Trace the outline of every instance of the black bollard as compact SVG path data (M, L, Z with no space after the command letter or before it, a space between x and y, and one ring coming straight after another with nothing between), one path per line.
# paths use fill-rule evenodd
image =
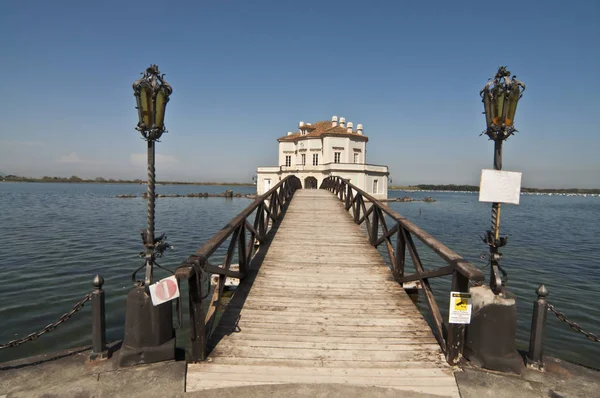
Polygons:
M536 368L539 370L543 370L544 365L543 360L543 343L545 323L547 317L548 305L545 298L550 294L542 283L536 291L537 295L537 299L534 303L529 349L527 357L527 366Z
M92 351L90 355L90 361L102 360L109 358L109 352L106 347L105 322L105 296L102 287L104 283L104 279L100 275L96 275L93 281L93 285L95 288L92 294L91 303L92 301Z
M472 295L473 303L471 322L466 327L465 343L463 355L475 366L493 370L520 374L524 367L523 360L516 348L516 296L505 289L501 293L496 295L489 286L477 286L469 289Z
M175 359L175 337L172 322L172 305L170 301L156 306L152 304L151 298L144 286L135 286L128 295L126 305L125 334L119 357L119 366L129 366L171 360Z

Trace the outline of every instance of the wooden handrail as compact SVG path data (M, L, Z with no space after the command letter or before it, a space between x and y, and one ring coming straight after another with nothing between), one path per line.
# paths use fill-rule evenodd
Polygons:
M288 176L263 195L259 196L246 208L235 217L205 243L191 256L186 260L177 268L176 273L177 278L182 279L186 279L192 277L194 273L193 264L197 262L197 258L209 258L219 248L222 243L230 237L233 233L242 223L246 223L248 218L267 200L279 192L280 188L293 187L294 191L302 186L300 182L295 176ZM270 217L272 213L271 205L267 208L263 209ZM260 234L256 236L260 241L264 238L264 234ZM250 229L252 234L256 235L255 230Z
M176 269L175 274L178 280L187 280L189 291L190 332L191 345L190 360L193 362L205 360L207 353L207 342L215 326L216 316L220 309L226 278L231 277L242 279L247 275L247 270L259 250L255 247L255 242L261 243L265 241L266 236L293 196L294 192L302 186L300 180L294 176L287 176L266 193L260 196L207 241L202 247L189 257ZM210 264L207 260L230 238L228 248L221 266ZM206 288L207 274L218 275L218 283L214 290L207 311L204 301L210 295L210 286ZM239 263L239 271L230 270L233 258L237 252ZM254 224L248 221L254 213Z
M359 225L364 223L368 234L371 245L376 247L385 243L394 278L401 284L412 281L420 281L437 331L436 337L450 364L455 364L461 359L464 342L465 325L451 324L446 328L429 282L430 278L452 275L452 291L468 292L470 282L480 282L484 280L484 274L469 262L413 223L389 208L371 195L353 185L347 180L337 176L329 176L323 182L320 188L329 190L345 203L346 210L352 210L354 221ZM413 240L413 236L417 238L449 265L425 270ZM405 275L405 258L407 248L415 268L415 274ZM388 229L384 214L388 215L395 224ZM392 239L395 235L396 244L395 248ZM369 202L371 206L367 208Z

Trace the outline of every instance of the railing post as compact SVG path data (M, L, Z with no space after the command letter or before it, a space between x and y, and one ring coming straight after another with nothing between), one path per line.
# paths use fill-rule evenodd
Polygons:
M448 327L446 359L449 364L454 365L458 363L462 357L465 340L465 325L461 324L455 324L449 323ZM469 279L455 269L453 272L452 287L452 291L455 291L467 293L469 292Z
M109 352L106 346L105 321L105 295L102 287L104 283L104 279L100 275L96 275L93 281L94 290L92 293L91 301L92 305L92 351L90 355L90 361L102 360L109 358Z
M529 349L526 362L528 367L534 367L540 370L542 370L544 366L543 359L543 343L545 324L548 309L548 305L546 298L549 293L545 286L541 284L536 291L537 295L537 299L534 303Z
M204 290L202 277L193 276L188 279L189 295L189 304L190 324L191 328L190 333L191 344L190 357L190 362L198 362L206 359L206 341L205 318L206 315L203 306L203 295L208 295ZM199 279L200 286L196 285Z
M351 189L350 184L346 184L346 188L347 188L346 192L345 209L348 210L351 206L350 201L350 197Z
M398 232L396 233L397 237L395 255L395 277L400 279L404 277L405 259L406 247L406 243L404 239L403 230L402 232L403 226L398 222ZM399 284L403 287L403 282Z
M355 198L355 205L353 209L354 211L354 221L357 225L360 219L360 201L362 198L360 193L358 192L357 191Z
M376 246L375 245L378 239L379 223L379 214L375 203L371 203L371 205L373 209L372 213L373 217L371 229L371 234L370 238L371 242L370 242L372 246Z

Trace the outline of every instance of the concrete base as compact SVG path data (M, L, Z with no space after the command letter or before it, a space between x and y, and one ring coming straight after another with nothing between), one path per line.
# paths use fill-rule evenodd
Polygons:
M473 300L473 309L471 323L467 326L464 352L464 356L475 366L503 372L521 373L524 368L523 360L516 348L516 305L515 296L509 292L496 295L492 292L489 286L478 286L470 289Z
M89 397L192 398L222 398L243 397L247 398L284 397L322 398L337 397L351 398L358 397L379 397L424 398L440 397L415 392L369 387L361 387L331 384L306 384L262 385L215 389L188 393L184 392L187 364L183 361L170 361L129 368L117 368L116 361L118 350L108 361L88 362L90 351L85 349L76 349L51 355L47 354L0 364L0 397L12 398L18 397L73 398ZM462 398L494 397L499 398L555 398L559 397L580 398L597 397L600 390L600 372L562 361L546 357L546 372L540 372L527 369L520 376L467 368L463 371L457 371L455 375Z
M121 348L119 352L118 363L120 367L132 366L137 365L173 360L175 356L175 338L174 338L159 346L137 347L132 347L124 345Z
M167 302L157 306L153 306L150 296L146 293L145 288L140 286L132 289L127 297L125 335L118 360L119 366L129 366L171 360L175 359L175 337L172 324L172 302Z

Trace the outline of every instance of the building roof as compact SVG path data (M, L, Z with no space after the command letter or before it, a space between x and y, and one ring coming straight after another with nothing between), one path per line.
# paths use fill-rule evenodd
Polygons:
M368 141L368 137L355 131L348 132L346 127L339 127L341 126L332 127L332 121L320 121L306 127L313 130L304 135L300 131L293 134L284 136L279 138L278 141L281 142L295 141L300 139L319 138L325 136L337 136L355 138L364 141Z

